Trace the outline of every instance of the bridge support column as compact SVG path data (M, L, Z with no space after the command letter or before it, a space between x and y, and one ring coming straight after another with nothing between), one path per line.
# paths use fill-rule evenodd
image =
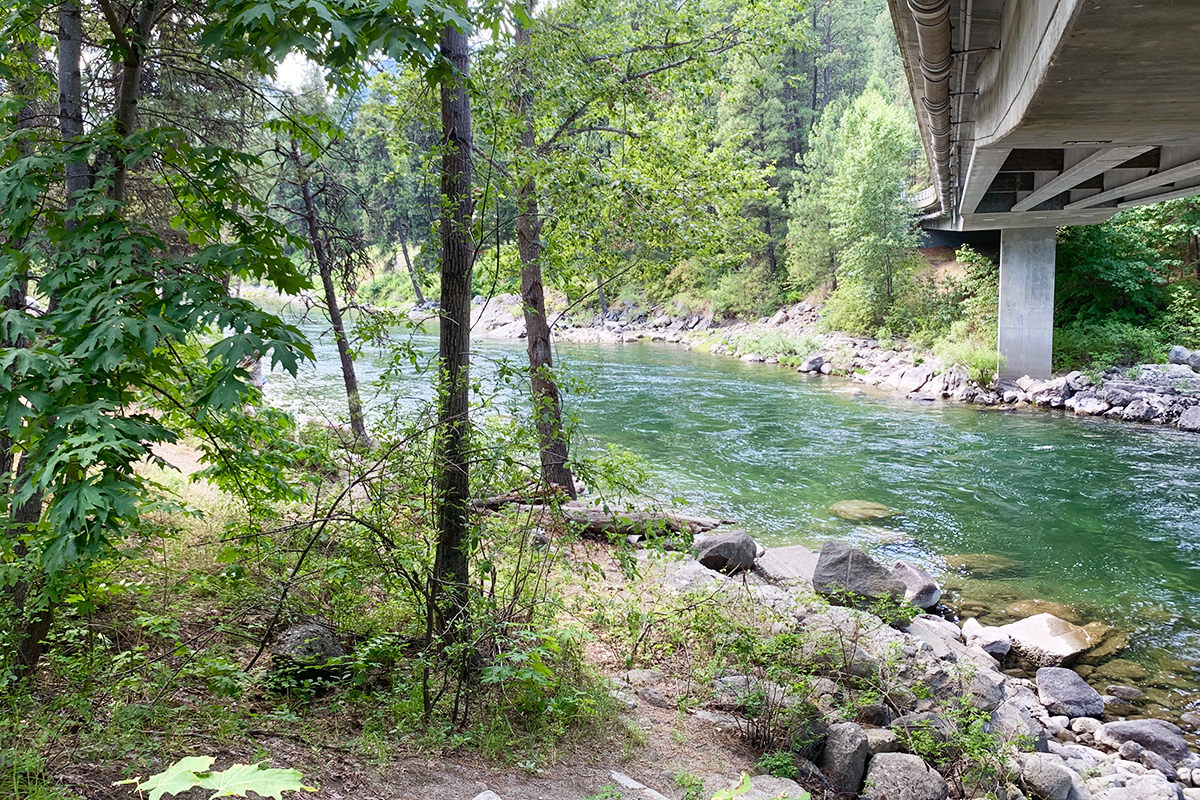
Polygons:
M1012 229L1002 230L1001 237L998 331L998 350L1005 360L1000 369L1001 380L1013 380L1025 375L1040 379L1050 378L1053 330L1056 228Z

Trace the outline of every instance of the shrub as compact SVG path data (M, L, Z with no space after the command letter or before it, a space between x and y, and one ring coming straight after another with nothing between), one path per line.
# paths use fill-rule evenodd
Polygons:
M1141 363L1163 361L1166 348L1161 331L1127 322L1109 320L1102 322L1077 322L1056 329L1054 333L1054 367L1058 370L1094 367L1125 366Z
M806 357L820 349L820 343L812 336L794 333L786 330L770 329L772 330L748 330L735 335L731 343L738 354L758 353L766 357L776 357L782 359L788 356Z
M1163 338L1167 344L1178 344L1193 349L1200 348L1200 280L1194 278L1173 284L1168 291L1169 301L1163 320Z
M961 320L952 326L949 335L935 343L933 350L938 359L947 367L958 367L966 370L969 378L984 386L988 385L994 380L1003 361L997 349L994 333L989 335L971 332L971 320Z
M868 334L875 330L881 320L877 303L866 286L855 282L842 282L828 299L823 310L823 325L830 330L843 331L853 334Z
M729 272L721 276L711 294L712 307L715 312L727 318L744 318L761 316L779 305L782 299L781 287L771 274L766 265L755 265L739 271Z

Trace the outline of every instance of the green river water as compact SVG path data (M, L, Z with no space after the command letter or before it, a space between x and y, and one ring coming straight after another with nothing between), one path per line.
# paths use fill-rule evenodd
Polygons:
M1175 710L1200 706L1200 435L1043 412L1003 412L951 404L924 404L889 395L850 396L844 379L806 377L788 369L692 352L677 346L641 343L622 345L557 345L557 358L569 373L592 383L592 395L566 398L567 409L580 419L584 447L614 442L640 455L651 466L651 494L683 498L689 507L737 521L765 544L818 544L830 536L854 541L880 559L905 558L925 566L942 580L951 603L974 602L996 611L1019 599L1036 598L1070 605L1084 621L1099 620L1129 632L1133 645L1124 655L1151 667L1161 700ZM319 359L296 380L276 374L269 377L268 396L277 404L302 414L343 417L345 406L333 343L311 328ZM831 503L848 499L877 500L903 512L875 527L841 521L827 512ZM428 375L409 370L369 400L417 407L431 398ZM505 358L519 367L525 343L477 339L475 375L488 378ZM961 554L992 554L1013 560L1010 568L985 578L958 573L945 560ZM381 373L382 361L367 354L360 364L360 380L367 386ZM427 353L437 346L433 336L414 340Z

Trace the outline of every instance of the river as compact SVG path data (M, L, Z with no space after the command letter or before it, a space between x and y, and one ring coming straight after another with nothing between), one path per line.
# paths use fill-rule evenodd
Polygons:
M557 345L557 358L570 375L590 382L592 393L567 396L565 407L581 421L579 449L613 442L641 456L651 469L649 492L737 521L765 544L818 544L831 536L855 541L881 560L906 557L941 577L951 600L973 600L997 609L1021 598L1038 598L1070 605L1084 620L1099 620L1128 631L1134 646L1123 655L1152 667L1160 700L1175 709L1200 706L1200 438L1194 434L1045 412L1005 412L951 404L924 404L889 395L850 396L844 379L802 376L788 369L692 352L678 346L640 343L621 345ZM307 415L344 416L345 404L332 341L307 325L318 355L297 380L276 373L268 378L268 396L278 405ZM428 376L408 367L368 402L394 402L415 409L431 399ZM828 513L830 504L847 498L879 501L903 513L874 527L842 521ZM476 340L476 373L488 382L506 361L519 368L524 342ZM983 553L1006 557L1014 566L986 579L964 575L947 566L947 556ZM368 352L360 362L360 381L367 386L381 374L385 360ZM412 342L427 355L437 346L433 336L417 336Z

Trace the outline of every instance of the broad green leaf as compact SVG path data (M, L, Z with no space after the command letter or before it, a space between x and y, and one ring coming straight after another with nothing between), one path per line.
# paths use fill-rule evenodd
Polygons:
M159 800L164 794L173 795L188 791L198 785L199 779L197 774L207 771L215 759L211 756L190 756L179 760L162 772L151 776L137 786L138 792L148 792L148 800Z
M264 768L259 764L235 764L221 772L215 772L203 777L198 784L202 788L214 790L209 800L222 797L246 797L248 792L253 792L265 798L275 798L281 800L284 792L304 791L315 792L316 788L303 785L301 773L294 769L282 769Z

